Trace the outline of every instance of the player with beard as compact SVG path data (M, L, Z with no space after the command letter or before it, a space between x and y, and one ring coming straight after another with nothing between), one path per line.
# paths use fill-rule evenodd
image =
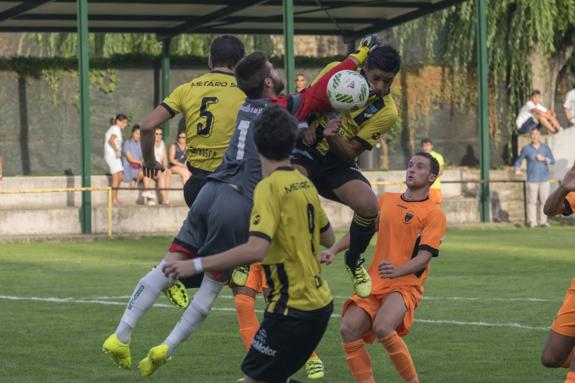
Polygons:
M162 290L171 283L172 278L164 276L162 269L167 262L205 257L225 251L246 242L248 238L249 220L255 186L261 179L261 162L254 143L252 127L255 121L265 108L272 105L281 106L301 121L311 113L323 113L332 109L326 95L327 84L332 75L341 70L354 70L366 59L374 39L366 39L355 53L328 72L314 85L297 94L279 97L284 86L274 67L260 51L247 56L236 66L235 71L238 86L248 97L238 112L235 130L221 165L211 174L191 207L187 217L162 262L138 282L116 330L104 343L105 350L111 353L114 361L122 367L131 368L131 356L129 343L134 327L156 300ZM149 376L169 360L177 347L198 329L209 313L219 293L229 278L229 272L207 273L190 304L168 337L159 345L150 349L146 358L140 361L138 367L142 376ZM144 152L144 174L151 176L164 169L159 163L155 162L148 152ZM110 343L115 346L106 348Z

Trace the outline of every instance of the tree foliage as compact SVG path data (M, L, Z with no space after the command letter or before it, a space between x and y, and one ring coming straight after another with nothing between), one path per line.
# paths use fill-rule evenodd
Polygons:
M527 97L532 85L532 70L529 57L535 51L549 59L557 52L573 46L575 42L575 0L487 0L488 44L490 75L490 85L498 101L503 96L508 97L509 109L506 124L510 126L516 112ZM476 43L476 1L470 0L395 28L394 37L398 39L401 49L414 40L423 37L429 60L441 64L460 68L466 73L475 66L477 52ZM556 84L550 84L554 90Z

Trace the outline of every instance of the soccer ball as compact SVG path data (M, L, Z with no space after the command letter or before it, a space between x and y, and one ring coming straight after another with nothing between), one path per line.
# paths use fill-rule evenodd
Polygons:
M343 71L336 72L330 79L327 86L327 95L333 109L338 112L348 112L356 110L365 105L368 99L369 91L369 86L365 78L359 72L348 70L341 70Z

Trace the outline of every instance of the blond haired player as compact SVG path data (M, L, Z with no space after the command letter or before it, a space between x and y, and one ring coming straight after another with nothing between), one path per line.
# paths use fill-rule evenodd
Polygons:
M445 216L440 207L428 198L429 189L439 173L439 164L429 153L421 152L414 155L410 160L407 168L406 179L407 190L403 193L384 193L379 200L380 212L375 253L368 271L373 282L373 288L370 296L363 298L355 294L344 304L342 321L340 329L347 363L356 382L375 383L371 365L371 358L365 347L365 342L373 343L376 339L383 346L400 376L407 382L414 383L419 382L414 364L407 346L402 337L407 334L413 322L415 310L423 295L423 286L427 278L431 259L438 256L441 242L445 229ZM349 243L349 236L345 235L334 247L322 253L322 258L327 262L332 261L336 253L345 249Z

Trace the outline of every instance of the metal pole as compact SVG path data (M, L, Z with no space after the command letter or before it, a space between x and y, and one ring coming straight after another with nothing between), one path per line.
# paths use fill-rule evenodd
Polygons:
M490 153L490 149L488 125L488 72L487 49L487 28L486 5L486 0L476 0L477 18L477 38L478 60L479 98L478 109L481 141L481 180L485 182L481 184L481 200L480 213L482 222L489 222L490 218L489 182Z
M170 86L169 82L170 76L170 47L171 39L166 39L162 41L161 68L161 95L162 101L169 96L170 92ZM169 138L170 124L168 119L162 126L164 143L168 144Z
M77 0L77 4L78 8L77 12L78 38L79 45L78 49L79 65L80 91L80 106L81 140L82 144L81 155L82 187L91 187L91 131L90 120L89 97L89 47L88 24L88 7L87 0ZM91 191L83 191L82 196L81 217L82 233L89 234L92 232L91 205Z
M295 65L293 41L294 31L293 0L283 0L283 21L284 43L285 50L284 57L284 66L287 82L287 89L288 93L295 93Z

